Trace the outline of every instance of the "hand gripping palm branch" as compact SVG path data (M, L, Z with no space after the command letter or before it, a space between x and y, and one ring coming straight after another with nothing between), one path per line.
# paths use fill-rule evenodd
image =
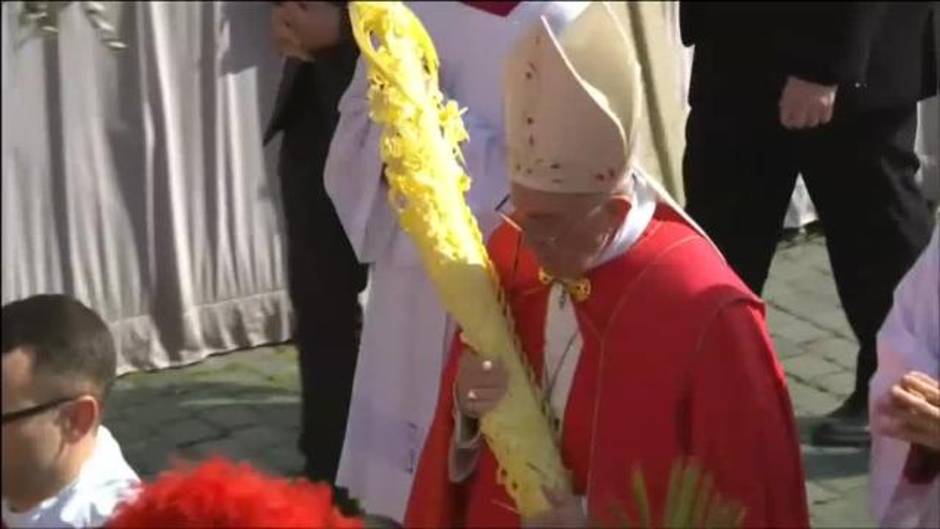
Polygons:
M560 457L555 434L545 414L544 401L524 363L500 286L476 221L464 199L471 182L464 169L459 143L468 139L455 101L445 101L438 87L438 58L430 37L416 16L400 2L351 2L350 12L353 34L368 67L371 119L382 126L381 154L390 188L389 199L398 216L400 225L414 242L446 308L462 328L462 339L484 358L502 361L509 374L508 392L499 405L482 419L481 429L501 468L499 478L523 516L532 516L548 507L541 487L568 489L570 483Z

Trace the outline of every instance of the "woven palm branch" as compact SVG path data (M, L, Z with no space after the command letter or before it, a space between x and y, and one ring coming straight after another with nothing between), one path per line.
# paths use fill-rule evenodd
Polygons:
M545 413L544 399L524 360L505 301L476 220L464 199L471 181L465 170L459 144L468 138L455 101L446 101L438 86L438 58L431 39L417 17L402 2L351 2L349 11L354 35L368 69L370 118L382 127L381 154L390 188L389 199L403 230L413 241L446 309L461 326L463 340L483 357L503 362L509 375L508 393L498 406L481 420L481 430L501 467L498 477L523 516L532 516L549 507L542 488L568 489L570 483L560 457L555 434Z

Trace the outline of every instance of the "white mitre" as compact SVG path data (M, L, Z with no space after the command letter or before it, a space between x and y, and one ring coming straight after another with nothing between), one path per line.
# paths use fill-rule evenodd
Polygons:
M506 128L508 174L511 181L531 189L562 193L619 193L631 173L643 173L636 164L639 143L645 140L637 134L645 103L639 62L634 49L629 45L622 24L629 24L624 12L615 11L605 2L593 2L557 36L543 17L517 42L506 63L504 112ZM704 234L655 178L644 178L645 183L655 191L658 201L668 204L694 228Z

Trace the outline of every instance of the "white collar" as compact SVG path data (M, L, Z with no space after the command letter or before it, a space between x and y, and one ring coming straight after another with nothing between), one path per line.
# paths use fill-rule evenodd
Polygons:
M639 239L648 226L655 212L658 201L656 193L648 184L646 178L637 168L630 173L634 184L630 199L631 207L624 221L605 249L597 258L592 268L600 266L626 253Z

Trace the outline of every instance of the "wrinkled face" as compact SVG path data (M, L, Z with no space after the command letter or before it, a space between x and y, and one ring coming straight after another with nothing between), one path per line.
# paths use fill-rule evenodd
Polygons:
M41 412L5 422L2 426L2 497L31 498L47 488L50 479L62 463L67 440L64 425L68 418L68 402ZM35 407L64 397L47 384L42 383L33 376L33 355L22 349L16 349L3 354L2 363L2 409L3 415Z
M535 190L513 183L511 189L512 210L508 215L510 221L519 227L529 248L534 252L541 266L552 276L571 279L579 278L594 265L595 261L625 217L629 204L624 197L598 194L579 194L555 193Z

